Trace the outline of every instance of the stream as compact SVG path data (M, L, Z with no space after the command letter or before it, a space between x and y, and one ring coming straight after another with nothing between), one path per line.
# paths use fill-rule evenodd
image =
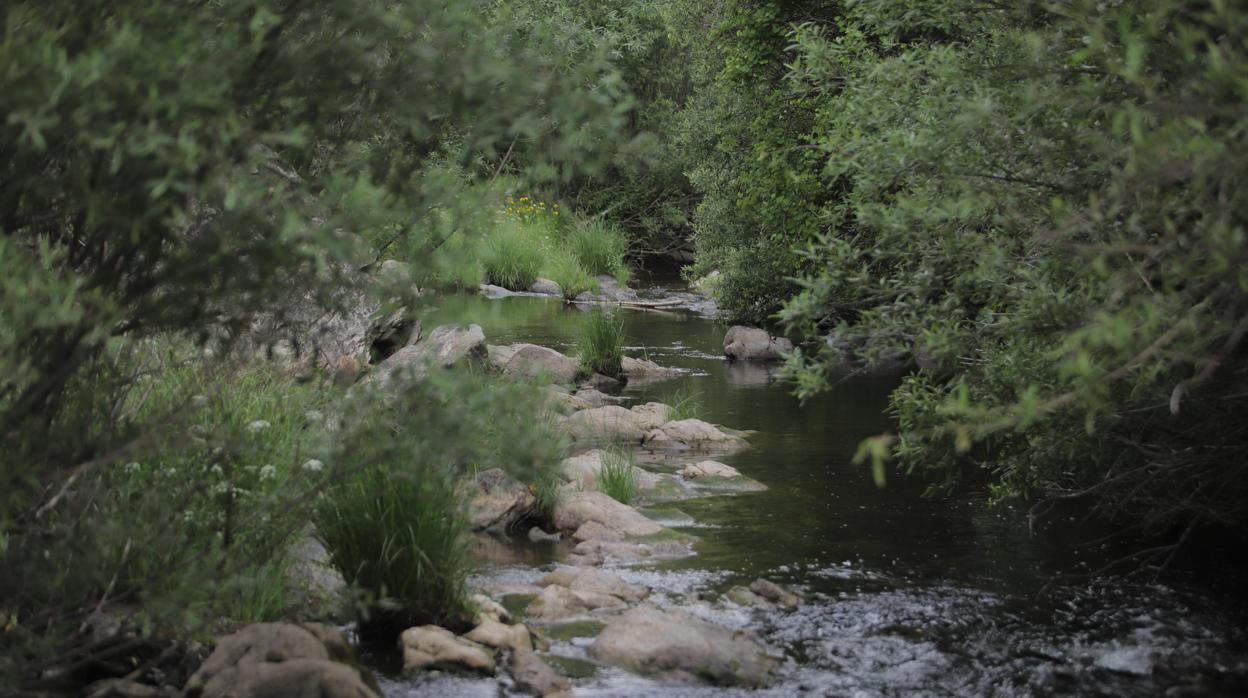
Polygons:
M559 640L549 651L556 669L575 677L574 696L834 695L839 696L1248 695L1248 614L1235 596L1196 587L1139 583L1112 577L1050 583L1055 575L1097 569L1100 559L1029 536L1025 511L988 506L983 493L924 498L925 485L893 476L884 488L876 487L867 468L850 463L859 440L890 428L886 401L897 377L852 377L802 406L770 366L726 363L722 355L724 324L694 312L620 309L629 343L626 353L686 371L676 379L625 388L626 405L668 400L681 388L697 395L705 421L751 431L749 449L719 459L769 487L766 491L700 498L642 511L663 524L698 538L695 556L611 570L626 580L648 585L657 604L679 607L729 627L752 629L784 663L774 686L757 691L665 684L587 661L584 637ZM444 297L424 320L425 328L452 321L479 323L491 344L533 342L572 355L584 310L549 298ZM483 563L472 583L485 587L524 586L551 569L565 547L523 541L513 556ZM718 592L763 577L800 592L808 601L789 614L711 604ZM497 680L436 676L410 680L384 677L383 688L391 696L505 695ZM674 273L657 273L642 281L643 296L662 297L687 290Z

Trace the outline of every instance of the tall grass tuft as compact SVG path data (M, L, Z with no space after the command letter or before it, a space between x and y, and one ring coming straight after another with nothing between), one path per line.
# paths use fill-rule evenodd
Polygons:
M350 479L330 491L316 518L317 530L331 552L333 562L350 583L377 596L368 624L389 634L413 625L461 622L468 614L466 578L471 566L468 544L468 528L449 480L440 474L414 472L378 464L353 474Z
M637 494L639 489L639 485L636 468L631 451L616 447L603 451L600 469L597 480L598 489L612 498L624 504L630 504Z
M552 252L547 262L547 273L550 279L556 282L560 287L565 298L573 298L583 292L597 290L598 286L597 280L584 269L571 251L566 248L562 248Z
M613 275L622 282L627 281L627 268L622 259L627 251L627 241L621 229L614 225L595 218L578 221L573 227L568 236L568 243L580 265L589 274L594 276L604 274Z
M623 374L622 364L624 339L623 324L622 320L608 313L596 309L591 311L582 328L579 350L579 356L582 368L591 373L599 373L613 377L619 377Z
M682 387L665 396L663 402L672 407L669 419L673 421L680 420L701 418L703 413L700 395L689 388Z
M486 282L514 290L527 290L538 277L544 264L542 248L519 226L502 228L489 236L483 241L480 254Z

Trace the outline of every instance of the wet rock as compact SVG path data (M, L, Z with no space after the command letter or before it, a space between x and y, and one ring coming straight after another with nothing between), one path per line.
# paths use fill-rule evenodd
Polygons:
M768 600L751 591L748 587L738 585L731 588L724 594L724 598L736 605L746 607L758 607L769 608L773 606Z
M584 489L596 489L603 464L603 459L606 453L598 448L585 453L570 457L564 460L561 467L561 473L564 480L578 484ZM659 485L661 478L657 475L633 465L631 467L639 489L646 490L653 489Z
M563 536L558 532L548 533L538 526L533 526L528 533L528 539L532 542L557 542L562 540Z
M574 394L574 397L587 403L589 408L593 408L616 404L624 399L605 394L594 388L585 388L583 387Z
M568 680L560 676L540 658L531 651L517 651L512 656L510 670L518 690L537 696L547 697L552 696L565 695L569 688Z
M767 686L778 663L764 649L753 635L719 626L682 611L639 606L611 620L589 648L590 655L603 662L624 666L640 673L674 675L705 680L713 683L758 687Z
M642 384L674 378L684 374L680 369L662 366L650 360L627 357L622 357L622 371L630 384Z
M749 588L753 593L788 610L795 609L801 602L801 597L768 580L760 578L752 582Z
M686 466L681 472L683 477L691 479L703 477L737 478L742 476L740 472L734 468L725 464L715 461L709 460L705 460L700 462Z
M603 493L595 491L571 491L563 494L553 508L552 517L554 525L565 531L575 531L588 522L593 521L603 526L605 530L612 531L625 536L648 536L661 532L663 528L632 508L615 500Z
M642 405L634 406L629 410L639 417L639 421L645 429L650 429L656 428L668 422L673 411L671 407L665 404L656 402L649 402Z
M598 275L597 280L599 289L597 293L584 292L576 296L576 301L587 302L598 302L603 303L627 301L636 301L639 297L636 291L630 288L621 286L615 278L609 275Z
M495 668L494 655L484 646L466 639L457 637L448 630L437 626L427 625L407 629L400 635L399 646L403 654L403 674L408 675L430 669L464 670L493 675Z
M563 296L563 291L559 284L549 279L541 278L537 278L528 289L531 293L535 293L544 295Z
M643 600L649 595L650 591L647 587L626 582L616 575L601 570L590 568L562 567L541 578L537 583L540 586L558 585L577 591L585 591L614 596L630 603L637 603Z
M746 447L745 440L734 434L730 434L713 425L698 419L686 419L669 422L649 431L644 438L644 446L651 449L729 452Z
M515 345L502 370L505 375L518 378L531 379L546 377L556 384L572 384L581 370L577 361L553 349L531 344ZM495 355L501 359L502 353Z
M774 337L762 329L744 326L734 326L727 331L724 340L724 353L731 360L756 361L782 361L785 355L793 350L793 345L788 339L781 337Z
M593 443L616 442L641 443L648 431L647 422L644 417L618 405L609 405L573 413L559 427L575 441Z
M475 627L462 637L482 645L498 649L507 649L513 651L532 651L533 648L528 629L522 624L507 625L489 618L485 618Z
M557 585L549 585L527 606L527 614L529 618L546 621L555 621L588 614L595 611L616 611L628 607L623 600L613 595L590 591L580 591Z
M375 682L365 668L341 662L351 657L349 644L337 631L317 624L257 623L246 627L220 640L213 652L188 681L183 693L189 698L232 698L236 696L297 696L316 695L335 698L359 698L379 696Z
M113 678L94 682L87 687L83 694L91 698L171 698L178 693L171 689L166 690L161 688L124 679Z
M606 389L618 389L621 385L621 381L615 378L598 373L593 373L591 376L583 381L580 386L583 389L603 390Z
M580 410L589 409L596 406L585 399L578 394L570 394L551 386L546 387L547 404L552 406L558 412L564 414L569 414Z
M620 541L594 538L581 541L565 560L568 564L578 566L597 566L609 561L615 563L632 563L653 560L684 557L692 554L692 538L660 540L649 542L641 542L625 540Z
M495 621L502 622L510 620L511 616L504 606L503 606L484 594L478 593L470 595L469 599L470 603L477 609L476 618L477 623L481 623L485 619L491 619Z
M349 611L347 593L348 585L342 575L332 564L330 556L323 544L309 531L291 546L290 553L292 563L286 572L286 577L296 596L300 598L300 613L307 617L346 618Z
M536 511L536 498L526 486L499 468L493 468L477 474L469 488L469 501L466 509L469 522L474 531L514 531Z
M489 359L484 334L480 326L473 324L465 328L454 325L443 325L433 330L427 337L417 344L404 347L377 366L363 382L385 386L391 384L398 375L405 373L418 380L423 378L431 368L449 368L453 366L467 364L483 364Z
M578 543L584 541L591 540L614 541L622 541L626 537L621 532L611 529L596 521L588 521L577 529L572 534L572 539Z
M480 284L478 288L480 293L486 297L492 299L496 299L519 295L520 294L500 286L489 284Z

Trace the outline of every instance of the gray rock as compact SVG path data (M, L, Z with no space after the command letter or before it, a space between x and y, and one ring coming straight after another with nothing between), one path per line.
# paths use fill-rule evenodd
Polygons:
M338 631L316 624L258 623L247 626L235 633L220 639L214 651L187 682L184 693L188 698L232 698L236 696L275 696L279 698L313 695L336 698L370 698L380 695L375 682L365 669L336 661L351 656L350 647Z
M650 360L627 357L622 357L622 370L629 383L634 385L651 383L678 377L684 373L680 369L662 366Z
M736 451L746 446L745 440L739 436L725 432L713 425L699 419L686 419L666 423L648 432L644 439L644 446L651 449L662 450L677 450L710 451L721 453Z
M574 441L586 443L602 443L619 442L640 444L645 437L650 425L644 416L617 405L609 405L577 412L566 418L559 428Z
M661 526L630 507L615 500L603 493L595 491L569 491L562 495L553 508L552 517L555 526L566 531L575 531L588 522L592 521L602 525L605 530L614 532L626 537L645 536L657 534L664 530Z
M319 539L309 530L289 549L292 562L286 573L287 580L294 588L295 595L303 598L302 611L308 617L329 617L346 619L349 614L348 584L339 571L332 565L329 553Z
M470 631L462 636L466 639L496 649L505 649L513 651L532 651L532 644L528 629L522 624L507 625L491 618L484 618Z
M584 380L580 385L580 389L587 389L598 390L619 388L622 384L618 379L598 373L593 373L590 377Z
M588 649L592 657L607 663L621 665L643 674L677 675L687 678L698 678L720 684L762 687L770 683L778 661L768 655L753 635L719 626L682 611L639 607L610 620Z
M513 345L514 349L504 365L502 370L505 375L518 378L533 379L544 376L549 378L553 383L569 385L574 383L581 370L578 362L553 349L531 344ZM500 359L503 353L496 353Z
M538 586L558 585L577 591L583 591L610 595L630 603L638 603L646 598L650 592L647 587L626 582L616 575L595 568L560 567L537 581Z
M568 680L560 676L535 654L531 651L517 651L512 655L511 668L511 673L517 689L536 696L546 697L566 694L569 688Z
M758 361L779 361L784 359L784 355L792 351L793 345L789 340L782 337L773 337L764 330L745 326L734 326L727 331L724 340L724 353L731 360Z
M780 606L790 610L796 608L801 602L801 597L768 580L760 578L750 584L750 591Z
M596 489L603 465L603 458L606 453L598 448L584 453L570 457L564 460L561 466L561 475L565 481L576 483L583 489ZM657 475L633 465L631 467L639 489L644 490L652 489L658 486L661 478Z
M599 275L597 279L599 288L598 293L584 292L576 296L576 300L586 302L598 302L603 303L627 301L637 301L639 297L636 291L620 285L616 279L609 275Z
M403 347L380 364L364 379L364 383L373 383L383 386L389 385L400 375L405 373L417 380L422 379L431 368L450 368L458 365L473 364L484 365L489 358L483 331L479 325L473 324L465 328L455 325L444 325L436 328L418 344Z
M407 629L400 635L399 646L403 654L403 674L409 676L420 671L435 669L463 670L488 674L493 674L495 670L495 657L486 647L467 639L457 637L448 630L437 626L427 625Z
M536 512L536 499L528 487L499 468L493 468L477 474L469 489L469 499L466 508L469 522L474 531L512 532Z
M737 478L742 476L740 472L734 468L725 464L710 460L706 460L686 466L681 472L682 476L688 479L692 479L700 477L710 477Z
M519 295L515 292L499 286L488 284L482 284L478 286L480 293L490 299L496 299Z
M597 611L608 612L622 610L628 606L623 600L613 595L590 591L580 591L557 585L548 585L526 608L528 618L544 621L561 621L570 618L584 616Z
M551 280L542 278L537 278L529 289L530 292L544 295L563 296L563 291L559 284Z
M623 398L613 396L603 393L596 389L583 387L574 394L575 397L588 403L589 407L601 407L622 402Z

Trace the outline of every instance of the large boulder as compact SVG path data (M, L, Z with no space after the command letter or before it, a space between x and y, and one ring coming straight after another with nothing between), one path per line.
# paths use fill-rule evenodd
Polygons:
M526 608L527 618L544 621L560 621L589 614L596 611L610 612L624 609L628 606L622 599L614 595L590 591L580 591L557 585L548 585Z
M584 489L596 489L603 465L603 458L608 453L598 448L590 451L570 457L564 460L561 467L561 475L565 481L576 483ZM660 476L633 465L631 467L639 489L644 490L652 489L658 486L661 480Z
M540 377L548 377L553 383L569 385L574 383L581 370L578 362L553 349L531 344L526 344L515 347L502 369L505 375L519 378L534 379Z
M565 491L553 507L552 518L555 526L566 531L576 531L589 522L596 522L606 531L615 533L625 537L647 536L657 534L664 530L661 526L632 508L613 499L604 493L596 491Z
M529 292L543 295L562 296L563 291L560 285L556 282L552 280L543 278L538 278L530 285Z
M473 324L466 328L455 325L439 326L417 344L403 347L376 367L364 381L385 386L390 384L400 373L409 372L414 379L422 379L431 368L449 368L457 365L474 364L484 365L489 358L483 331L479 325Z
M745 447L746 441L739 436L724 431L714 425L698 419L686 419L666 423L648 432L644 438L644 446L651 449L666 450L712 451L720 453L735 451Z
M683 611L638 607L610 620L588 649L592 657L604 662L623 666L644 674L675 675L684 678L698 678L719 684L761 687L768 684L777 665L777 660L768 655L754 636L713 624Z
M724 353L731 360L758 361L776 361L783 360L785 356L793 350L793 345L789 340L782 337L774 337L762 329L744 326L735 326L729 329L724 339Z
M559 427L576 442L595 443L624 442L640 444L648 431L652 426L646 416L617 405L606 406L579 411L566 418Z
M403 675L410 675L421 671L433 669L455 670L491 674L495 672L495 659L493 653L478 643L456 636L448 630L437 626L425 625L406 629L400 636L399 645L403 655Z
M476 475L469 488L469 500L466 508L470 526L476 531L513 532L536 512L536 499L528 487L499 468L492 468Z
M517 651L512 655L511 668L511 673L515 683L515 687L521 691L540 697L563 695L569 690L569 681L560 676L532 651Z
M623 373L629 383L635 385L649 383L674 378L684 374L680 369L662 366L652 361L645 359L640 359L624 356L621 363Z
M614 574L593 568L575 567L560 567L538 580L537 585L543 587L556 585L579 591L610 595L630 603L637 603L643 600L649 595L650 591L647 587L626 582Z
M271 696L279 698L314 695L329 698L372 698L381 696L375 682L368 672L354 663L348 643L337 631L317 624L259 623L247 626L219 641L214 651L187 682L183 694L189 698L233 698Z

